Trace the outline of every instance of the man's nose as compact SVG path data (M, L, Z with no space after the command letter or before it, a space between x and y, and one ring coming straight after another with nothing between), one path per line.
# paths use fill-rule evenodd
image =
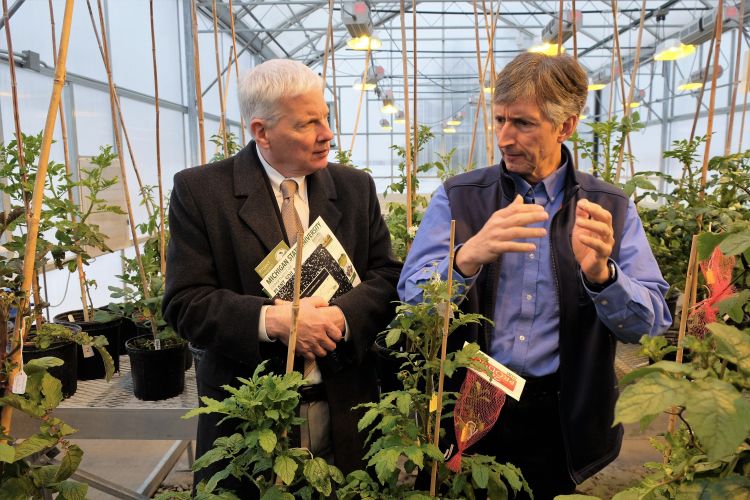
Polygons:
M501 124L495 123L495 132L497 139L498 147L501 148L511 145L515 142L515 135L511 126L507 123Z
M327 122L323 122L321 129L318 135L318 142L324 142L330 141L334 138L332 131Z

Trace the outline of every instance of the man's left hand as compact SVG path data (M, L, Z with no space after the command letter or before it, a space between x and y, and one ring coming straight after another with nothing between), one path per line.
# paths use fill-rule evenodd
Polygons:
M614 244L612 221L612 217L609 211L597 204L585 199L580 199L577 204L576 211L576 220L571 237L574 255L586 279L591 283L600 284L605 282L610 278L607 263L612 251Z

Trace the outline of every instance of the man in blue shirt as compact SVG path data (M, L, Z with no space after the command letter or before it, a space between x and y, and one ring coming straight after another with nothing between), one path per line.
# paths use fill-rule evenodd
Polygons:
M456 253L453 277L468 295L460 305L466 312L479 312L494 320L494 326L470 327L450 337L455 346L466 340L478 342L486 353L528 379L520 402L508 398L495 426L471 451L488 454L521 467L538 500L573 492L576 485L609 464L618 455L622 438L622 426L612 427L617 382L614 371L615 341L637 342L642 334L657 335L672 323L664 298L668 286L662 277L649 246L634 204L620 189L575 169L569 149L563 144L574 132L587 95L587 73L570 57L522 53L498 74L494 97L495 134L502 157L501 164L458 175L437 189L425 214L399 280L398 293L405 302L421 301L421 285L435 272L447 279L450 220L456 219Z

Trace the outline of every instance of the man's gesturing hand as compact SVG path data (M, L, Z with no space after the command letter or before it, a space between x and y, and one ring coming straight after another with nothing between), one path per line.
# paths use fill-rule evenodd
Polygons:
M597 204L585 199L580 199L577 204L576 211L576 220L572 234L572 246L576 260L579 264L586 279L591 283L602 284L609 278L609 272L607 262L611 254L614 244L612 221L612 217L609 211Z
M329 306L325 300L319 297L301 298L298 320L297 339L295 353L313 361L317 357L323 357L336 348L336 344L343 338L343 332L345 323L342 311L337 306ZM272 306L267 309L266 316L266 329L269 337L277 339L288 345L291 328L291 302L277 299Z
M536 244L529 242L521 242L516 240L544 237L548 232L543 228L532 228L526 226L547 220L548 216L541 205L529 204L524 204L521 196L517 195L514 201L508 206L493 213L481 229L471 238L465 242L456 255L456 265L459 271L466 276L474 275L483 264L493 262L502 254L508 252L530 252L536 250Z

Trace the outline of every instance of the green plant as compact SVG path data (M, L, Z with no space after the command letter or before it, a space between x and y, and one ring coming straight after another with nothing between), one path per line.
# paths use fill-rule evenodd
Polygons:
M28 377L25 394L15 394L8 391L0 400L0 407L8 407L25 414L39 421L39 432L22 440L18 440L7 434L6 430L0 427L0 492L0 499L19 500L31 498L38 499L46 498L45 493L57 493L60 500L85 498L88 489L87 485L70 480L82 460L83 452L78 446L69 442L67 437L75 432L73 428L51 415L52 410L58 406L62 399L62 387L60 381L53 377L47 372L48 368L61 365L62 361L56 358L47 357L29 361L24 366L24 370ZM60 463L55 465L40 465L31 460L42 455L56 447L61 448L63 453ZM3 370L8 369L7 362Z
M224 135L220 133L212 135L209 140L215 145L215 154L211 157L210 162L214 162L222 160L235 154L241 149L241 145L238 142L238 138L234 133L227 131L226 134L226 143L227 155L224 154Z
M451 166L452 158L456 150L454 148L447 153L438 153L439 160L434 162L427 162L413 167L411 175L411 190L412 224L407 226L407 216L406 203L396 202L387 202L388 213L384 216L390 232L394 254L401 261L405 260L408 249L414 239L417 230L429 202L428 196L418 194L419 181L418 174L425 173L435 168L442 182L456 173ZM385 189L384 196L388 196L388 192L404 194L407 188L406 163L406 148L396 145L390 147L401 159L399 164L400 180L392 183ZM422 151L425 145L435 137L429 127L422 125L418 131L416 152L412 151L412 158L416 158L418 153Z
M747 398L750 388L750 263L750 224L747 220L734 224L723 233L704 233L699 236L699 260L707 259L717 245L725 255L736 255L738 259L734 282L739 292L717 304L723 321L707 325L709 332L704 338L686 337L684 346L691 351L691 361L685 365L663 360L628 374L620 383L627 384L616 405L615 422L649 424L657 415L672 408L681 425L673 432L666 432L663 441L655 441L654 446L665 454L665 461L645 464L653 472L637 486L617 495L614 499L646 498L675 498L688 499L711 498L747 498L750 493L750 403ZM644 337L642 343L653 359L661 359L665 345Z
M227 461L226 467L212 476L209 481L198 486L196 499L223 498L236 498L232 493L221 490L218 486L219 481L230 476L240 479L247 479L257 486L263 498L327 498L345 478L339 469L326 463L325 459L310 456L308 450L291 447L287 435L303 421L298 416L299 388L306 383L298 371L285 375L262 374L265 367L265 363L258 366L250 379L239 378L240 387L223 386L231 395L222 402L203 396L204 406L190 411L182 418L190 418L200 414L217 413L239 421L236 433L230 436L218 438L211 450L195 461L194 471L223 460Z
M589 122L585 124L590 127L594 137L593 141L586 140L576 131L570 139L581 151L581 159L590 159L592 166L591 173L605 181L614 184L617 176L616 168L621 154L625 164L635 156L624 150L627 134L642 129L646 126L640 120L638 112L634 112L619 119L615 116L606 121Z
M486 489L489 498L508 498L508 485L515 491L529 489L519 470L510 464L499 464L491 457L479 455L464 456L457 474L445 467L443 453L433 444L435 427L432 409L436 405L445 304L450 304L453 314L449 327L449 334L461 326L486 320L481 315L461 313L456 305L459 296L449 297L446 282L435 279L425 284L423 301L413 305L403 303L397 307L397 315L385 333L386 346L392 347L401 344L407 347L404 352L394 352L394 356L403 361L399 375L404 389L383 394L379 402L361 405L368 410L359 422L360 430L370 429L368 437L369 449L365 457L371 470L353 472L347 476L347 484L337 492L339 498L368 498L379 499L402 498L429 498L426 492L415 489L414 477L422 471L428 474L434 461L438 464L437 489L442 498L475 498L475 489ZM479 349L476 344L466 344L462 349L448 354L444 362L445 376L451 378L460 368L477 367L475 360ZM449 409L455 402L456 393L445 392L443 403ZM404 480L404 472L412 481ZM445 411L443 416L452 416Z

